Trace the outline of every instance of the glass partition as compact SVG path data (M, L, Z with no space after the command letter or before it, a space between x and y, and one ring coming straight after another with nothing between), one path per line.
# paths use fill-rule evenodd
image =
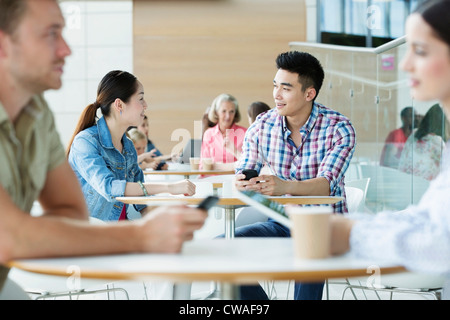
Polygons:
M406 48L403 37L376 49L307 43L291 43L291 49L310 52L320 60L325 70L326 76L317 101L348 116L357 131L357 144L353 158L345 176L346 185L366 185L365 211L374 213L386 210L401 210L412 204L417 203L440 168L440 161L445 143L448 139L446 121L441 108L434 102L418 103L410 97L407 76L399 67ZM368 181L368 185L363 184Z

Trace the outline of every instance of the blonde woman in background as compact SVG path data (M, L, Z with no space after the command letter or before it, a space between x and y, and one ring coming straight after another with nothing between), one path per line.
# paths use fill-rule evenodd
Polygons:
M203 136L201 151L201 159L208 158L214 159L214 169L234 169L235 162L239 158L246 130L246 128L236 124L241 120L241 116L237 99L231 95L223 93L216 97L213 102L209 111L208 117L210 121L217 125L206 130Z

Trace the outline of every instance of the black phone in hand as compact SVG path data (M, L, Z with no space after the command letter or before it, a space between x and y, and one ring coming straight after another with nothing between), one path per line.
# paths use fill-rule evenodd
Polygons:
M250 180L251 178L258 177L258 174L256 170L252 169L245 169L247 170L243 170L242 173L243 174L245 175L245 179L243 180Z
M202 209L207 211L216 204L219 200L220 199L216 196L208 196L208 197L201 201L202 202L198 204L197 208Z

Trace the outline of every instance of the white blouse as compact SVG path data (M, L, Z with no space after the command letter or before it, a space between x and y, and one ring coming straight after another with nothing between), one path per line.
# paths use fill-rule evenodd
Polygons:
M448 279L446 286L450 285L450 153L447 145L442 161L442 171L430 184L429 188L423 196L418 205L412 205L400 212L381 212L369 219L362 220L355 224L352 230L350 238L351 252L359 257L365 258L386 259L402 265L411 271L440 275ZM447 287L444 297L450 298L450 287Z

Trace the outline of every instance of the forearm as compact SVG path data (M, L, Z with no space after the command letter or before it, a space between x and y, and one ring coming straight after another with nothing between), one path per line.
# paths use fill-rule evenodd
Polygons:
M7 260L25 258L51 257L117 253L130 252L136 252L140 251L140 244L136 242L137 237L130 237L129 234L135 234L136 230L131 230L137 227L128 222L103 225L91 225L87 222L80 221L66 218L48 217L38 217L24 216L20 224L20 227L8 235L13 244Z
M288 194L296 196L330 196L330 186L328 180L322 177L318 178L315 178L302 181L283 181L283 189L282 194Z
M160 193L167 193L169 192L169 188L167 183L143 183L144 188L145 188L148 195ZM144 192L141 187L138 183L131 182L127 182L124 194L126 196L143 196Z
M43 216L54 216L71 218L83 220L88 220L89 214L83 194L78 184L78 182L72 170L67 162L66 162L47 173L46 183L39 196L39 202L43 210Z

